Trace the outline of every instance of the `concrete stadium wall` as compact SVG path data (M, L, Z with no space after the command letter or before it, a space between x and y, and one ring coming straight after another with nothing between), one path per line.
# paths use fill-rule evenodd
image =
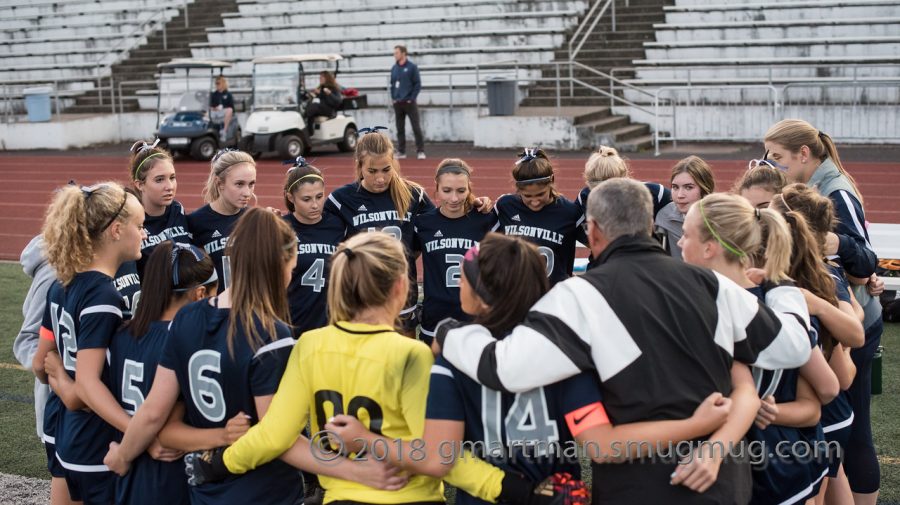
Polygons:
M504 148L526 145L538 145L559 150L578 149L580 144L571 118L506 116L502 117L478 116L474 107L428 108L420 109L422 126L427 142L474 142L477 147ZM0 150L18 150L41 149L62 150L150 137L156 129L156 114L148 111L122 114L110 114L76 118L40 123L20 122L0 125ZM388 126L395 136L397 130L392 110L380 107L356 111L352 114L358 126ZM406 134L410 145L414 142L412 129L407 121ZM246 122L247 113L242 113L237 116L242 125Z

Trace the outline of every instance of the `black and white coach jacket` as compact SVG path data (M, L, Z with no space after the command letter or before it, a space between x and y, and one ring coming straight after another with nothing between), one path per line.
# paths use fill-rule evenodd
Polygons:
M808 332L809 313L801 292L793 286L780 286L768 291L764 305L755 296L720 274L670 258L650 237L631 236L615 239L585 274L559 283L535 304L524 321L502 340L495 340L485 327L473 324L437 333L445 357L459 370L492 389L518 393L562 380L583 371L596 371L602 384L603 402L612 424L688 418L707 395L717 391L729 396L731 389L730 369L733 359L763 369L796 368L806 363L811 353Z

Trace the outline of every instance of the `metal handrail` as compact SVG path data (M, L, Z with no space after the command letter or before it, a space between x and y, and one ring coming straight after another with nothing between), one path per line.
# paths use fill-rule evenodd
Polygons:
M569 60L573 60L577 55L581 48L611 4L613 5L613 31L615 31L615 11L614 0L606 0L598 14L594 14L603 0L596 0L569 40L568 46ZM581 36L580 41L573 51L572 45L577 39ZM591 22L590 27L585 30L585 27L590 20ZM582 30L585 33L582 35Z
M729 88L748 89L763 89L771 92L771 102L773 119L775 119L779 105L778 91L774 86L768 85L749 85L747 86L710 85L706 86L675 86L661 87L656 89L654 95L654 131L653 135L654 143L654 155L660 156L660 142L670 140L677 146L677 109L678 105L675 100L671 100L672 113L668 115L660 113L660 94L665 92L678 91L689 91L708 89L725 89ZM659 121L661 117L673 117L672 130L669 137L663 138L660 134L661 129Z
M163 49L167 51L167 38L165 28L165 22L164 18L166 13L169 9L165 8L154 13L148 18L143 21L134 29L126 35L120 38L118 43L109 49L93 62L99 67L101 62L109 55L115 53L123 52L120 48L125 42L130 40L140 32L142 35L146 35L146 27L151 24L155 24L158 18L162 19L163 39Z

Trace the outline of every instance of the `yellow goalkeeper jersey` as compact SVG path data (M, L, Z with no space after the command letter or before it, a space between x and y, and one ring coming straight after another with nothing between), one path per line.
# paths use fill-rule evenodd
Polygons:
M434 360L430 349L423 343L396 333L390 326L343 322L304 333L295 345L278 389L264 418L225 452L224 461L229 470L235 473L243 473L274 459L290 448L309 421L313 433L323 430L329 418L340 413L355 416L372 431L390 439L414 440L423 436L430 371ZM379 504L395 504L415 502L444 502L441 480L416 474L403 489L396 491L377 490L354 482L323 476L318 479L326 490L325 501L346 500ZM461 458L447 477L454 485L474 490L484 499L495 501L504 472L476 458Z

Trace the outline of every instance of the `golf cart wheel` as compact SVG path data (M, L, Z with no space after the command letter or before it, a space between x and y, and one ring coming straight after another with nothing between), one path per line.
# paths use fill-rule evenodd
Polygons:
M195 139L191 144L190 151L191 155L194 159L206 161L212 159L218 149L215 140L207 136L206 136Z
M248 136L241 137L238 143L238 148L242 151L247 152L255 160L259 159L262 155L262 152L253 152L253 139L252 135Z
M357 129L353 126L347 126L344 131L343 140L337 144L338 148L341 152L347 152L354 151L356 147L358 140L358 134Z
M293 159L299 156L306 154L307 150L307 146L304 145L304 141L298 135L285 135L279 139L277 149L280 156L284 159Z

